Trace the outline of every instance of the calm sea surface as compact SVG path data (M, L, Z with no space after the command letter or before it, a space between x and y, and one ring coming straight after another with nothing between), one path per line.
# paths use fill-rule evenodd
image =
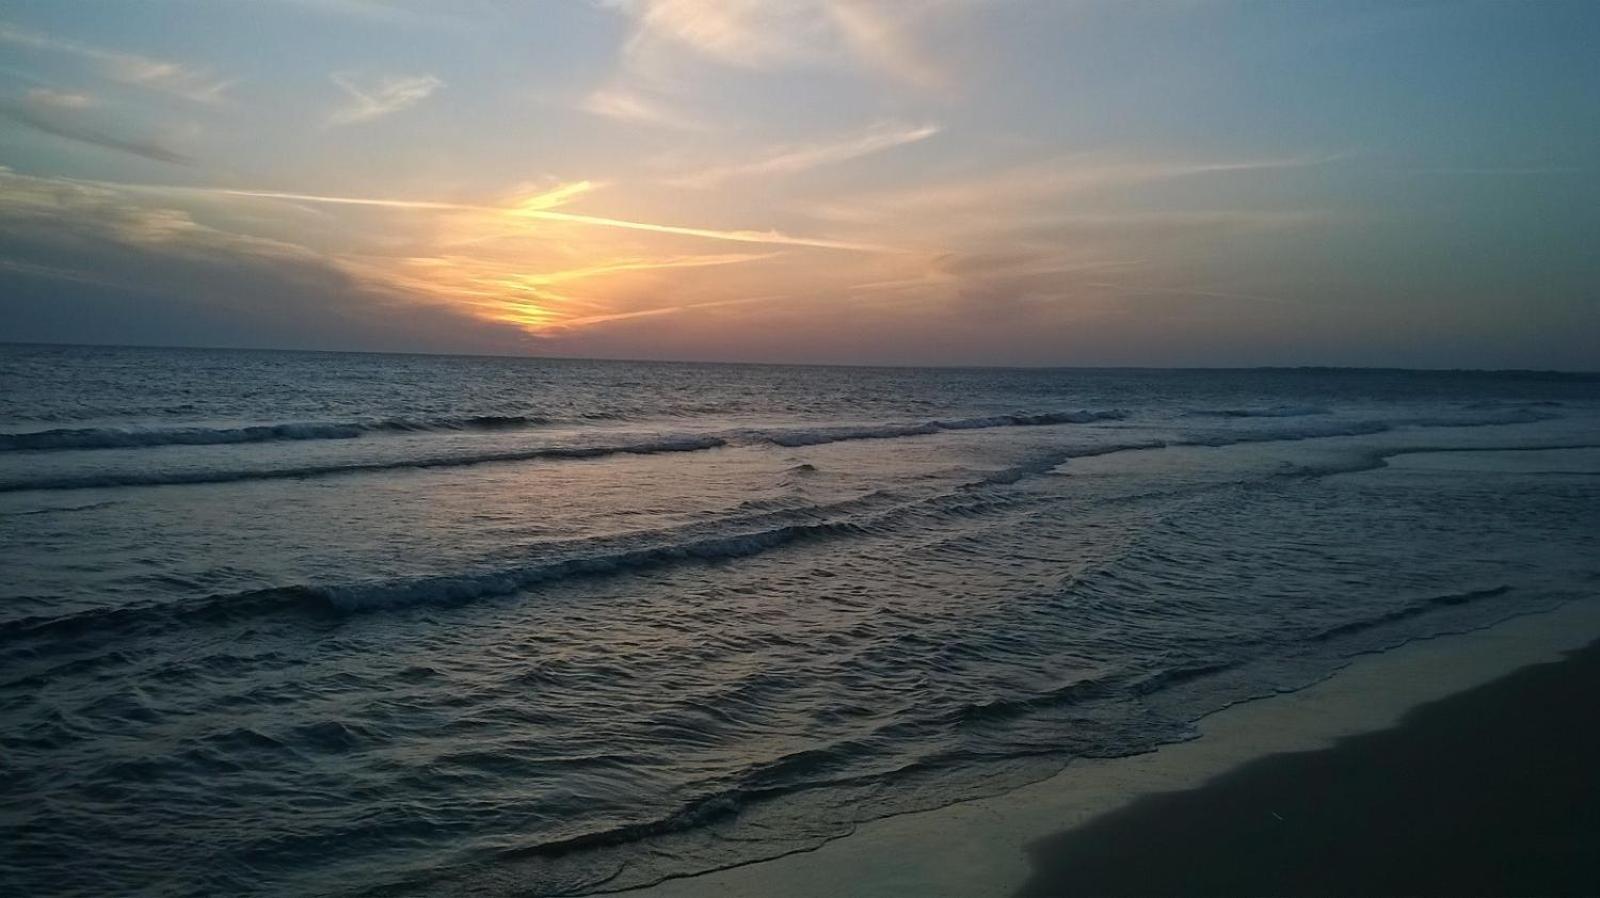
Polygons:
M997 792L1051 774L1074 757L1128 754L1189 735L1194 719L1233 701L1306 685L1360 654L1600 594L1600 376L1381 371L949 370L810 368L226 351L0 346L0 886L14 895L559 895L611 890L812 847L868 819Z

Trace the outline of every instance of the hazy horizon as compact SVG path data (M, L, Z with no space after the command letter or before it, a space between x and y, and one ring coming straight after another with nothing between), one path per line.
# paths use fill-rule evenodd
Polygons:
M1590 246L1600 229L1599 8L1587 3L1365 2L1318 4L788 0L601 0L526 4L279 0L237 6L174 0L134 8L77 2L13 3L0 18L0 339L25 342L827 365L1061 367L1366 367L1593 371L1600 368L1600 260Z
M1415 367L1372 365L1335 365L1310 363L1274 365L1196 365L1184 366L1150 365L953 364L949 363L903 364L863 362L819 362L803 361L564 355L523 353L463 352L394 349L336 349L275 346L39 341L0 341L0 346L99 349L165 350L204 352L244 352L414 356L450 358L473 358L571 362L601 362L657 364L886 369L916 369L1052 371L1297 371L1397 371L1423 373L1548 374L1581 377L1600 374L1600 369L1537 367Z

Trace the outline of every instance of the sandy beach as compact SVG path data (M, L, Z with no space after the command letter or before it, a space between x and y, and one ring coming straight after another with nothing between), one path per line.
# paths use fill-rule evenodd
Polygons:
M1073 895L1592 895L1600 885L1600 780L1594 766L1600 743L1592 702L1600 674L1600 643L1594 643L1563 660L1528 667L1501 679L1413 710L1397 727L1343 740L1329 749L1264 757L1193 790L1148 797L1084 826L1032 845L1035 873L1020 894L1037 898Z
M1303 690L1235 706L1199 721L1199 738L1130 758L1078 760L1056 777L1002 796L869 823L821 849L627 892L634 896L831 895L940 896L1198 894L1594 894L1600 878L1596 841L1599 782L1590 762L1600 745L1590 698L1600 672L1600 603L1573 602L1548 613L1521 616L1485 630L1430 640L1360 658L1330 678Z

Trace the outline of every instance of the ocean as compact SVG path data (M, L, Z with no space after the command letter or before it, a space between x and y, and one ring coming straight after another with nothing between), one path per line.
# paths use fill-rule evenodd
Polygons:
M872 819L1001 792L1052 775L1075 758L1122 756L1193 736L1195 720L1232 703L1310 685L1361 655L1550 608L1600 593L1600 375L1323 369L1183 370L868 369L322 353L11 345L0 350L0 881L12 895L569 895L611 891L812 848Z

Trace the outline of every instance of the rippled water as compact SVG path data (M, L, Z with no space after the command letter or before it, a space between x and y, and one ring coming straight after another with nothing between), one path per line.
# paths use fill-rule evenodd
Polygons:
M1600 378L1576 376L1371 371L959 371L680 365L436 357L0 346L0 818L6 832L0 879L11 894L569 894L611 890L814 846L865 819L986 794L1049 774L1075 756L1124 754L1189 735L1192 720L1231 701L1306 684L1360 653L1594 595L1600 570Z

